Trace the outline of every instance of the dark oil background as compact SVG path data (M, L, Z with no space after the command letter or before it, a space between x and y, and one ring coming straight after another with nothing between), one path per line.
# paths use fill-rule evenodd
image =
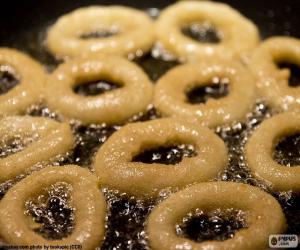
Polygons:
M21 1L11 0L7 1L3 0L0 6L0 46L13 47L25 52L29 54L47 67L51 71L56 67L57 61L46 52L45 48L41 45L44 38L46 28L50 25L60 16L76 8L86 6L100 4L116 4L130 6L146 10L150 8L162 8L176 1L127 1L115 0L105 1L79 0L75 1L65 0L48 0L44 1L28 0ZM143 228L143 223L153 204L151 201L138 201L124 197L120 198L116 194L107 191L106 195L110 205L110 211L108 227L108 233L102 249L143 249L147 249ZM259 27L262 38L278 35L294 36L300 38L300 1L294 0L266 0L262 1L244 0L235 0L231 1L224 1L241 12L255 23ZM286 210L287 217L293 227L290 232L300 233L299 222L299 197L294 198L285 203L285 197L281 197L280 194L274 196L276 196ZM158 79L163 72L177 63L170 63L158 62L149 56L145 56L139 63L154 80ZM235 135L230 135L227 139L227 144L235 144ZM122 237L115 237L114 232L123 233ZM236 163L233 158L232 166ZM292 203L290 208L288 202Z

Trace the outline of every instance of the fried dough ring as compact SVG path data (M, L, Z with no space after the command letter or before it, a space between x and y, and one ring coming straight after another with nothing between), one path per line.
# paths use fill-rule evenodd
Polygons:
M28 56L14 49L0 48L0 64L8 67L15 71L15 77L19 80L19 84L4 94L0 95L0 117L7 115L17 114L21 114L26 108L32 104L39 102L43 88L44 88L46 77L45 73L41 65L37 62Z
M85 124L94 123L100 123L115 124L123 122L140 111L144 111L152 99L153 90L153 86L149 79L141 69L133 63L123 58L110 55L97 55L99 56L87 59L79 58L69 61L59 66L52 74L49 78L47 86L46 101L50 109L52 109L65 117L79 120ZM79 84L89 81L100 80L98 79L111 81L120 85L120 88L95 96L81 96L75 93L72 88Z
M47 40L48 47L52 53L60 57L73 57L94 54L100 52L110 53L120 55L126 55L144 52L150 49L154 41L154 33L153 22L147 14L141 11L132 8L119 6L93 6L78 9L59 18L55 24L49 29ZM102 31L106 32L112 30L118 32L110 37L83 39L79 36L92 32Z
M18 152L3 158L0 158L0 183L1 183L14 178L22 174L25 174L31 171L34 165L40 162L48 162L59 156L63 156L74 147L75 140L70 127L68 124L57 122L48 118L21 116L17 116L13 117L5 117L0 122L0 137L2 142L4 143L15 136L19 136L23 139L30 137L35 139L22 150Z
M243 66L240 63L226 60L209 60L204 63L191 63L178 66L171 70L161 77L155 86L154 101L155 106L164 116L175 116L188 118L209 127L214 127L241 120L246 117L246 113L250 111L255 102L255 87L254 80L251 73ZM195 87L206 86L211 83L214 77L225 78L229 78L229 94L219 99L209 99L206 103L194 104L188 103L186 93Z
M296 192L300 192L300 170L299 166L289 167L277 163L273 158L273 152L278 142L285 136L293 135L295 133L300 132L300 117L298 114L290 113L284 113L275 116L262 122L262 123L254 132L248 141L245 148L246 158L249 167L257 177L266 181L274 191L287 191L292 190Z
M284 37L274 37L266 40L257 48L253 54L250 66L256 78L258 89L260 94L271 107L278 110L284 110L297 111L300 107L300 89L289 86L289 78L291 73L289 69L279 69L275 63L288 61L287 62L296 64L300 66L300 41L299 39Z
M0 234L8 244L19 245L45 245L49 246L66 245L70 246L76 244L81 245L83 250L93 250L100 245L104 237L106 205L104 197L98 188L98 179L87 170L74 165L67 165L62 167L48 167L42 170L35 172L18 183L10 189L1 201L0 206ZM75 226L71 235L60 240L47 240L35 232L33 230L28 223L28 216L24 212L24 208L25 202L41 193L48 187L58 182L70 183L72 187L72 199L71 204L75 209Z
M173 194L154 209L151 213L148 219L147 230L151 249L156 250L162 249L166 250L177 249L203 250L207 249L216 250L241 250L266 249L268 245L268 238L270 234L282 233L286 228L285 217L279 204L275 198L256 187L240 183L226 182L210 182L206 183L202 183L191 186L183 190ZM243 210L246 214L246 222L248 227L241 229L235 233L233 238L222 241L211 240L200 243L178 236L176 232L175 228L189 212L199 209L208 212L219 208L224 209L233 208Z
M95 172L99 177L103 186L117 189L132 195L145 197L154 196L158 194L160 190L167 188L181 188L192 183L206 181L216 177L219 172L227 165L227 150L225 144L220 138L207 128L187 123L178 119L173 119L167 118L150 121L131 124L126 125L112 135L108 140L99 150L96 155L94 165ZM155 163L149 164L138 162L132 162L132 158L145 150L161 146L169 146L175 144L190 144L194 146L197 155L190 158L186 157L180 163L170 166Z
M156 34L159 42L168 50L173 53L182 60L197 60L202 59L203 56L217 56L223 58L230 58L240 56L241 53L250 51L256 47L259 41L259 34L257 28L251 21L247 19L234 9L225 4L206 1L183 1L172 5L163 10L156 24ZM209 22L218 29L221 34L221 42L217 44L207 43L200 43L186 36L180 31L183 26L198 22Z

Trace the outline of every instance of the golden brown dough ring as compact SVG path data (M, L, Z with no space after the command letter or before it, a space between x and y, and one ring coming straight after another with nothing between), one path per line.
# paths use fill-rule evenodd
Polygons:
M250 51L256 47L259 41L259 34L257 28L251 21L247 19L238 12L229 6L225 4L206 1L183 1L172 5L163 10L156 24L156 34L159 42L168 50L169 50L182 60L201 60L203 56L217 56L223 58L239 56L244 52ZM204 22L208 22L217 28L217 29L222 35L220 43L216 44L198 42L186 36L181 32L181 28L192 23L201 23Z
M266 181L274 191L287 191L292 190L296 192L300 192L300 170L299 166L291 167L285 166L278 163L273 159L273 153L277 144L283 137L292 135L300 131L300 117L298 114L290 113L283 113L266 120L256 129L245 146L246 158L249 167L257 177Z
M105 223L106 205L104 197L98 187L98 179L87 170L74 165L67 165L62 167L48 167L42 170L35 172L18 183L8 191L0 203L0 234L8 244L15 245L46 245L48 246L81 245L83 250L93 250L100 245L103 240L105 228ZM50 186L59 182L63 182L72 185L71 193L72 195L71 206L75 208L75 226L71 235L60 240L47 240L32 230L29 224L30 217L24 212L25 202L37 196Z
M187 123L177 119L168 119L168 118L126 125L112 135L96 154L94 165L95 171L101 180L103 186L117 189L132 195L141 196L146 196L157 195L160 190L167 188L181 188L192 183L206 181L216 177L219 172L227 165L227 150L225 144L220 138L207 128ZM132 162L133 157L146 150L161 146L170 146L176 144L190 144L194 146L197 156L189 158L185 157L180 163L170 166L155 163L149 164L138 162Z
M94 54L100 52L111 53L119 55L126 55L144 52L150 49L154 41L154 33L153 22L147 14L141 11L129 7L113 6L93 6L78 9L59 18L55 24L49 29L47 40L48 47L52 53L60 57L74 57L84 55ZM99 31L106 32L112 30L119 32L111 37L83 39L79 36L86 34Z
M0 159L0 183L1 183L14 178L22 174L25 174L33 170L32 167L39 162L47 162L53 160L59 156L63 156L72 149L75 142L75 140L70 127L68 124L57 122L48 118L32 117L26 116L20 117L16 116L14 117L5 117L0 122L0 134L1 142L4 143L17 136L21 138L21 140L28 138L34 138L34 140L22 150L16 153Z
M260 250L266 249L268 245L268 238L270 234L282 233L286 229L285 217L279 204L275 198L256 187L240 183L226 182L211 182L197 184L173 194L155 208L149 216L147 228L151 249L156 250L164 249L165 250L185 249L194 250L251 250L255 249ZM248 228L243 228L236 232L233 238L222 241L211 240L200 243L178 236L175 229L176 225L180 223L187 214L196 210L197 208L207 212L220 208L223 209L234 208L246 212L246 221Z
M154 101L154 105L163 115L172 116L185 117L200 123L205 126L214 127L238 121L246 117L246 113L251 110L255 102L255 87L254 80L251 73L243 66L240 63L226 60L207 60L206 62L185 64L174 68L161 77L155 86ZM195 87L206 86L211 83L214 77L225 78L229 78L229 94L219 99L209 99L206 103L194 104L189 103L186 96L187 92Z
M276 64L278 62L286 62L293 63L300 66L300 41L299 39L284 37L273 37L263 42L255 51L251 59L250 67L256 77L258 89L260 94L272 108L283 110L299 110L300 106L300 89L288 86L290 74L291 74L289 69L279 69Z
M46 76L44 71L41 65L37 62L25 54L13 49L4 48L0 48L0 65L11 67L16 73L15 77L19 80L19 84L5 94L0 95L0 117L7 115L17 114L21 114L26 108L32 104L40 102L41 93L45 85Z
M86 124L91 123L101 123L114 124L123 122L137 113L146 109L147 105L152 101L153 86L146 74L135 64L123 58L110 55L97 55L99 56L87 59L76 59L67 62L59 66L48 79L46 98L49 107L55 111L61 114L65 117L79 120ZM95 96L80 96L73 91L73 87L86 81L101 80L111 81L123 87Z

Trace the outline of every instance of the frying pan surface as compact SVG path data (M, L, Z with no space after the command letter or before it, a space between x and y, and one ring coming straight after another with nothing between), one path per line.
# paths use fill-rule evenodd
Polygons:
M43 0L39 1L33 0L22 1L12 0L2 0L0 7L0 46L4 46L16 48L29 54L42 63L51 71L56 67L57 62L45 49L42 45L47 27L53 23L58 17L79 7L94 5L112 5L116 4L121 5L130 6L145 10L151 8L163 8L177 1L161 0L145 0L141 1L133 0L80 0L75 1L65 0ZM276 35L282 35L300 38L300 0L242 0L230 0L221 2L228 3L254 22L259 28L261 33L261 37L265 38ZM295 217L289 219L300 221L300 200L298 196L294 210ZM142 220L148 211L134 203L135 208ZM103 249L110 249L117 244L110 244L107 239ZM131 249L144 249L144 245L137 242ZM115 213L121 212L124 204L120 202L120 212L117 207ZM297 229L294 233L300 234L300 227L298 224ZM119 249L128 249L124 243ZM160 76L156 75L153 79L157 79ZM121 223L116 221L117 227ZM115 240L113 237L109 240ZM170 64L167 68L172 67ZM140 231L140 228L135 229Z

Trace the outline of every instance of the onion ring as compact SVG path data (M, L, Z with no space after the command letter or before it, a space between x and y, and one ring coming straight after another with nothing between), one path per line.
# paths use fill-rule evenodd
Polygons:
M254 52L251 60L250 67L256 77L258 89L260 94L269 106L277 110L282 110L297 111L300 107L300 89L289 86L289 78L291 74L290 69L279 69L276 64L277 62L286 61L300 65L300 41L299 39L284 37L273 37L263 42Z
M21 141L29 137L35 139L21 151L0 159L0 183L1 183L14 178L22 174L25 174L32 171L35 164L42 162L50 162L59 156L63 156L74 147L75 140L70 127L68 124L60 123L47 118L25 116L21 117L15 116L17 117L5 117L0 122L0 135L1 141L5 143L6 141L17 136L21 137Z
M165 116L175 116L188 118L209 127L214 127L237 121L246 118L246 113L250 111L255 102L255 87L254 80L251 73L239 63L225 60L209 60L204 63L191 63L178 66L167 72L164 76L160 78L157 84L155 85L154 102L155 107ZM206 86L212 82L214 77L225 78L229 78L229 94L223 98L217 99L209 99L206 103L194 104L188 103L186 93L195 87Z
M47 40L48 47L52 53L59 57L73 57L94 54L100 52L110 53L120 55L141 54L151 48L154 41L153 23L151 19L147 14L133 8L117 6L93 6L91 7L81 8L59 18L55 24L49 29ZM112 37L104 37L84 39L79 37L92 32L111 32Z
M42 170L35 172L18 183L10 189L1 201L0 206L0 234L8 244L21 245L45 245L49 246L66 245L70 246L76 244L81 245L84 250L93 250L100 245L104 237L105 225L106 204L104 197L98 188L98 179L87 170L74 165L67 165L62 167L48 167ZM28 223L28 216L24 212L24 205L26 201L43 191L48 187L58 182L65 182L72 185L72 199L71 203L75 210L75 227L71 235L60 240L48 240L34 232Z
M69 61L59 66L52 74L49 78L47 86L46 101L50 109L51 109L67 118L77 119L86 124L93 123L100 123L115 124L123 122L139 112L144 111L152 99L153 86L149 79L141 69L133 63L123 58L110 55L97 55L99 56L87 59L80 58ZM100 79L107 80L118 84L122 87L96 96L81 96L75 93L72 88L85 81L93 81Z
M266 181L274 191L287 191L292 190L296 192L300 191L300 170L299 166L289 167L277 163L273 158L273 152L277 144L282 137L291 135L300 131L300 116L293 113L284 113L275 116L262 122L262 123L254 132L248 141L245 148L246 160L250 169L254 172L255 176Z
M251 21L247 19L238 12L229 6L225 4L206 1L183 1L172 5L163 10L156 24L156 34L159 42L168 50L169 50L182 60L197 60L202 59L203 56L214 56L230 58L238 56L242 53L250 51L256 47L259 41L259 34L257 28ZM186 25L190 25L197 22L200 23L209 22L218 29L221 34L221 41L219 44L205 43L198 42L186 36L181 32L181 28Z
M241 250L266 249L268 245L268 238L270 234L282 233L286 228L285 217L279 204L275 198L256 187L240 183L226 182L209 182L194 185L183 190L173 194L155 208L151 213L148 219L147 230L151 249L155 250L164 249L164 250L179 249L204 250L204 249ZM200 243L178 236L175 229L176 225L190 212L199 209L208 212L217 208L226 209L231 208L240 209L246 212L246 220L248 228L243 228L236 232L233 238L222 241L211 240Z
M44 87L46 79L46 75L41 65L28 56L16 50L12 49L4 48L0 48L0 64L8 67L15 71L15 77L19 79L19 84L5 94L0 95L0 117L3 116L15 114L21 114L32 104L40 102L42 90Z
M181 188L192 183L206 181L216 177L219 172L227 166L227 150L225 144L220 138L207 128L187 123L182 121L169 118L131 124L126 125L112 135L96 154L94 165L95 172L99 177L103 186L117 189L132 195L141 196L154 196L158 194L160 190L167 188ZM178 164L171 166L155 163L149 164L138 162L132 162L133 157L146 150L154 147L175 145L173 144L190 144L194 146L197 155L190 158L185 158ZM216 158L216 151L218 154Z

